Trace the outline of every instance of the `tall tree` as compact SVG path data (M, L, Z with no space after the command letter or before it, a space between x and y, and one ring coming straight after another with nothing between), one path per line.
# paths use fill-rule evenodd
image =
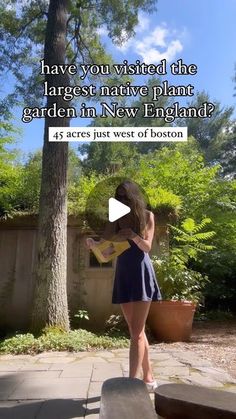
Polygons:
M196 139L200 149L209 164L221 164L221 176L230 179L235 177L236 167L236 155L235 132L235 121L233 118L234 107L222 107L219 101L212 101L206 92L203 91L198 93L194 99L189 104L189 106L196 107L200 106L205 102L213 102L215 106L215 109L210 118L195 118L178 120L178 125L188 126L188 135L192 136Z
M208 94L204 91L198 92L196 96L188 105L189 106L198 108L205 102L212 102L215 106L214 112L210 118L188 118L177 121L180 124L188 127L188 135L194 137L198 142L203 152L208 156L208 150L212 147L212 143L228 129L231 124L231 120L234 109L232 106L224 108L221 105L219 101L212 101ZM211 153L209 153L209 158L213 157Z
M32 320L34 329L41 329L46 323L59 325L69 330L69 321L67 303L66 281L67 255L67 175L68 153L68 143L53 144L48 141L48 130L50 126L69 126L69 119L67 118L53 120L47 117L45 120L41 187L38 228L37 255L35 281L35 294ZM44 58L46 65L65 64L66 50L66 30L68 10L68 0L59 0L57 1L50 1L47 21L45 41ZM66 86L70 83L67 74L56 76L45 76L49 86ZM57 100L57 105L66 109L69 105L59 96ZM55 98L48 96L47 101L48 109L53 103Z
M209 150L214 157L215 161L220 163L222 168L221 173L224 178L229 179L236 179L236 122L234 121L222 135L214 141L210 150Z
M82 163L83 167L85 173L88 174L91 170L96 172L109 174L114 173L121 167L127 164L127 161L134 161L134 160L138 163L138 154L135 147L132 143L112 142L100 142L94 142L82 145L80 148L80 152L86 156Z
M5 102L11 106L14 102L24 100L28 105L38 103L42 93L42 77L38 75L39 59L43 58L42 47L44 42L44 58L47 65L58 64L63 65L67 62L86 63L101 62L105 56L104 50L99 40L98 28L104 25L107 27L109 36L117 42L133 34L135 26L138 22L138 13L140 9L150 11L156 2L155 0L102 0L98 1L90 0L32 0L28 2L21 0L13 0L6 6L4 1L0 0L0 9L1 17L0 28L1 32L0 45L1 62L0 71L5 75L6 69L10 69L16 80L15 90L7 98ZM33 329L39 330L48 324L60 326L65 329L69 329L66 286L66 239L67 217L67 175L68 147L66 143L56 144L48 143L48 127L53 126L69 126L69 119L56 118L52 119L46 117L45 122L39 218L37 246L37 256L35 276L35 294L32 321ZM68 74L46 76L49 86L64 86L69 84ZM68 102L64 103L61 97L57 96L53 101L60 107L68 107ZM48 96L47 101L47 106L52 105L52 97Z

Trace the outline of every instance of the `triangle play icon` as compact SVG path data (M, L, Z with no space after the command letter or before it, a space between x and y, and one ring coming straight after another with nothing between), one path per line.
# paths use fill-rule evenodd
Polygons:
M114 198L110 198L109 201L109 221L112 222L113 222L117 220L127 214L130 213L131 209L126 205L122 203Z

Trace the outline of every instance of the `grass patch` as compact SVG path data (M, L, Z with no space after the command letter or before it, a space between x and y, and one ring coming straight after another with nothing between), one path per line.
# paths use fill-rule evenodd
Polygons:
M83 329L73 330L66 332L59 329L47 328L42 333L40 336L36 337L32 334L28 333L24 334L17 333L13 336L0 340L0 354L36 354L45 351L67 351L74 352L94 350L125 348L129 346L129 341L125 336L98 335Z

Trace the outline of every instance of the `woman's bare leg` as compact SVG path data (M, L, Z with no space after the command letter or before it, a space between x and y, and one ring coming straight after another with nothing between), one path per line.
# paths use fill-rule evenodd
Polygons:
M149 356L149 345L146 333L144 333L145 345L145 349L143 361L142 365L143 373L143 380L146 382L150 382L154 381L154 378L150 361Z
M145 324L148 313L150 307L150 303L146 302L134 302L130 303L126 303L121 305L122 312L128 325L131 337L130 350L130 377L138 377L141 366L143 370L143 378L145 382L149 382L153 381L153 376L150 362L149 357L149 346L147 338L145 332Z

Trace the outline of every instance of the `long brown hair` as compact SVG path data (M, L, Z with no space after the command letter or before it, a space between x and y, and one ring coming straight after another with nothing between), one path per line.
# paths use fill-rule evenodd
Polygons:
M146 204L144 195L139 187L136 183L129 180L125 180L116 188L115 197L118 200L127 205L131 208L132 219L132 223L131 227L135 233L143 235L146 225L146 208L147 204Z

